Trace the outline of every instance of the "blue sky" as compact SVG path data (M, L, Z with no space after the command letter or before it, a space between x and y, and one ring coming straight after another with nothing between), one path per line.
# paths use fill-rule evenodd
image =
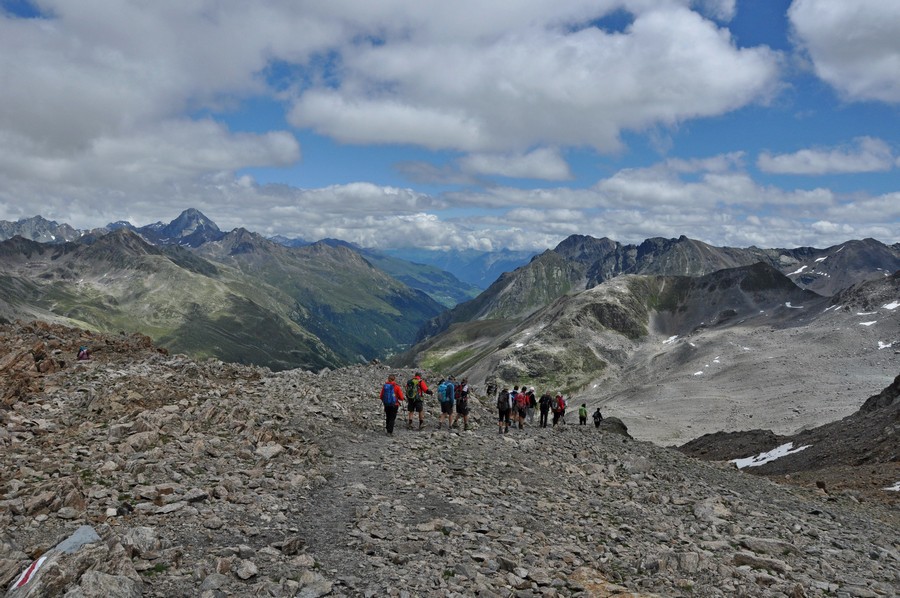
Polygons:
M305 238L340 238L367 246L542 250L575 233L637 243L648 237L686 235L715 245L776 247L831 246L853 238L873 237L887 243L900 243L900 6L895 0L519 0L514 1L332 0L327 3L290 0L189 0L147 3L136 0L0 0L0 220L15 220L37 214L84 229L126 219L137 225L173 220L185 208L198 208L225 230L241 226L263 234Z

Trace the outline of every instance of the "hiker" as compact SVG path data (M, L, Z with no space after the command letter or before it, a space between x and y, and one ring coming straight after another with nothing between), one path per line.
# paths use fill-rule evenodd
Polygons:
M526 408L527 418L529 423L533 425L534 412L537 402L534 391L534 388L530 388L527 393L528 399L528 403Z
M424 422L424 395L431 395L434 393L428 387L420 372L416 372L413 377L407 381L406 388L406 393L408 416L407 429L412 429L413 417L414 412L418 412L418 429L421 430Z
M539 401L540 418L539 423L540 427L545 428L547 427L549 413L553 399L548 390L541 397Z
M565 400L562 394L558 393L554 401L553 406L553 420L552 424L554 428L561 420L564 424L565 423L564 419L566 404Z
M588 416L588 412L585 402L580 407L578 412L579 418L579 425L586 425Z
M441 411L439 422L438 429L442 428L445 417L446 417L449 432L452 421L452 416L455 400L455 386L450 376L447 380L442 379L438 387L438 395Z
M460 416L462 416L464 426L463 430L468 431L468 420L469 408L468 401L469 387L467 378L463 378L460 384L456 386L456 406L455 408L456 414L452 425L455 429L458 425Z
M598 407L592 416L594 422L595 428L599 428L603 418L600 408Z
M385 412L386 429L387 435L392 435L396 418L398 411L400 402L404 400L403 390L396 382L396 376L392 373L383 386L379 397L383 404Z
M508 433L508 429L510 424L510 411L511 407L510 392L505 386L500 392L497 399L498 419L498 433Z
M519 429L524 429L524 426L526 418L528 401L528 397L525 391L527 389L523 386L521 391L516 395L515 399L516 421L517 419Z
M77 356L77 360L81 361L84 360L91 360L91 352L89 348L85 346L81 346L78 351Z

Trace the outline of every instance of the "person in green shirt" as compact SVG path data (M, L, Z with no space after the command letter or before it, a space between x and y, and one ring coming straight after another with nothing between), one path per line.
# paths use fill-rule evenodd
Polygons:
M579 418L579 425L585 425L587 421L588 411L584 402L580 407L578 412Z

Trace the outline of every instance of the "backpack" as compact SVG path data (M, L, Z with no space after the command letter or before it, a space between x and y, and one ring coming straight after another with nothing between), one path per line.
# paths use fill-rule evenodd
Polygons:
M412 378L407 381L406 386L406 396L409 401L415 401L420 398L419 393L419 385L417 379Z
M566 407L566 403L564 398L563 398L561 394L557 399L556 411L560 412L564 411Z
M509 410L509 391L501 391L497 401L497 406L500 411L504 411Z
M448 395L448 390L450 386L446 382L442 382L438 387L438 397L440 402L444 403L450 400L450 398Z
M553 399L549 394L543 394L540 399L540 404L541 410L549 410Z
M528 396L525 394L520 392L516 397L515 400L516 407L519 409L526 409L528 405Z
M383 387L382 395L382 399L385 406L394 406L398 404L397 398L394 391L394 385L390 383L386 383Z

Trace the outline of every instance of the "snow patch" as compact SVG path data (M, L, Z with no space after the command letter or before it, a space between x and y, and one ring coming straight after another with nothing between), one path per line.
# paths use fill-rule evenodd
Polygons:
M896 482L893 486L885 488L885 490L890 491L900 492L900 482Z
M797 270L788 274L787 275L787 276L791 276L796 275L801 273L808 268L805 264L804 266L802 266Z
M871 326L877 323L877 321L870 321L868 322L860 322L859 324L863 326Z
M762 465L788 455L797 453L811 446L807 445L794 449L793 442L789 442L778 447L768 452L751 457L731 460L730 463L734 463L738 469L742 469L746 467L753 467Z
M827 255L826 257L821 257L816 259L815 262L818 263L819 263L826 260L827 259Z
M703 371L698 371L693 374L694 376L698 376L703 374Z
M880 350L889 348L893 346L893 342L887 343L885 343L879 340L878 345L878 349Z
M790 309L804 309L804 307L802 306L793 306L791 302L786 302L784 306Z
M856 315L858 316L862 316L877 315L877 312L857 312Z
M899 307L900 307L900 301L894 301L894 302L887 304L886 304L882 306L884 309L893 310Z
M663 341L663 345L665 345L670 344L674 342L678 339L678 335L674 335Z

